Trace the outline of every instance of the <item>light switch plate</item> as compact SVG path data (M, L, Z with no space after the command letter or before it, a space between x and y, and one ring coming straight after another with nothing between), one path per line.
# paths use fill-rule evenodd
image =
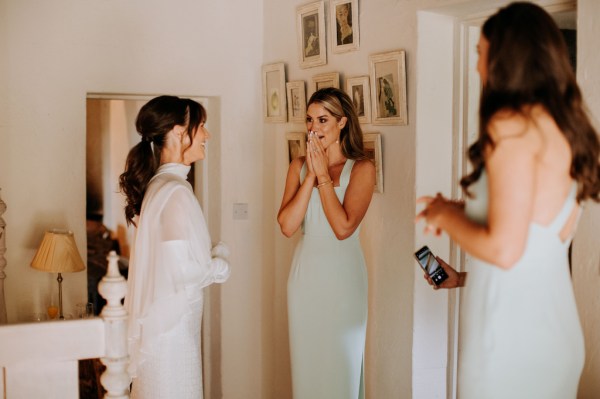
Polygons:
M234 203L233 206L233 219L236 220L243 220L248 219L248 204L246 203Z

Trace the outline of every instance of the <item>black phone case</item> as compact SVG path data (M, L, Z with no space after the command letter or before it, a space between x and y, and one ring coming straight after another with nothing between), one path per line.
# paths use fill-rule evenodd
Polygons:
M434 272L429 275L435 285L437 286L444 282L448 277L447 273L444 270L440 265ZM423 247L414 253L415 257L417 261L423 270L425 270L419 259L420 259L419 255L423 253L431 254L435 259L435 256L427 246L423 246Z

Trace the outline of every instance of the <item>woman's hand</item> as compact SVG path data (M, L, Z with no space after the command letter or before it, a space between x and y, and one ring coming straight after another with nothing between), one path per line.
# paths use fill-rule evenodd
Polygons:
M464 202L461 200L451 200L444 197L439 192L435 197L429 196L424 196L417 199L417 203L425 203L425 209L418 213L414 221L425 220L426 224L424 231L424 234L433 233L438 237L441 233L442 229L440 227L440 218L445 212L456 210L464 210Z
M425 272L424 277L429 284L435 289L442 288L453 288L465 286L464 285L466 277L466 273L459 273L453 268L440 258L436 256L436 259L439 263L448 276L449 277L440 284L436 286L429 275Z
M316 133L310 131L308 136L307 151L307 158L309 173L311 169L317 178L319 183L330 180L328 168L328 157L322 144Z

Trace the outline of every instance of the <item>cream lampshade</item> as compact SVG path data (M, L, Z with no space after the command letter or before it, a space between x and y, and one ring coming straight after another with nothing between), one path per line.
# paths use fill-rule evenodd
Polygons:
M30 265L37 270L54 273L58 273L59 295L59 318L64 320L62 302L62 277L61 273L68 272L76 272L84 270L85 266L77 248L72 231L52 229L46 232L40 245Z

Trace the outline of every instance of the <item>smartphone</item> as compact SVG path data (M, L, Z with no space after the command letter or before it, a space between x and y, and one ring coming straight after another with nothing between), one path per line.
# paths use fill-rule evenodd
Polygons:
M437 260L434 255L428 247L429 246L423 246L422 248L415 252L415 256L419 264L422 268L430 277L435 285L439 285L448 278L448 276Z

